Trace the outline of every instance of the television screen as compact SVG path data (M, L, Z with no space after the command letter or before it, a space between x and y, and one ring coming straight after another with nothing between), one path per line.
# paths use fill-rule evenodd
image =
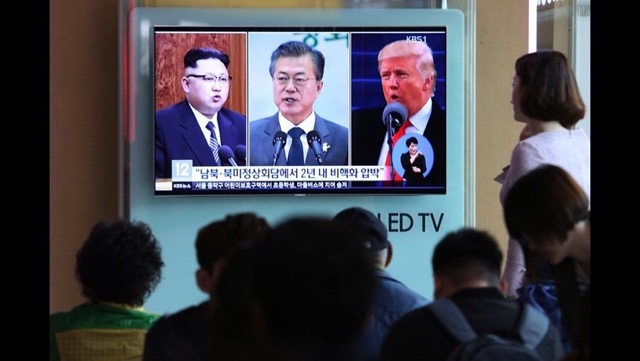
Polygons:
M463 120L447 118L447 26L384 27L372 26L298 26L294 27L246 26L153 26L153 70L154 96L153 123L154 195L303 194L447 194L447 122Z

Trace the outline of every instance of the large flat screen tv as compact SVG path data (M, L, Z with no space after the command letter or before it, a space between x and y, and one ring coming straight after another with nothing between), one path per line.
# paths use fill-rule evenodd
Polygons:
M149 112L153 136L148 151L152 153L153 187L155 196L177 195L284 194L399 194L434 195L447 194L449 164L452 145L462 151L462 99L462 39L458 28L454 39L449 22L410 20L404 25L381 17L378 21L353 21L353 25L331 25L330 16L322 21L304 21L305 12L294 12L297 25L275 26L252 21L217 24L153 24L149 33L153 107ZM222 51L227 58L208 58L210 49ZM302 128L302 135L292 137L287 131L293 127ZM302 164L291 164L300 147ZM452 54L461 59L451 61ZM206 127L210 120L214 128ZM459 108L450 113L451 106Z

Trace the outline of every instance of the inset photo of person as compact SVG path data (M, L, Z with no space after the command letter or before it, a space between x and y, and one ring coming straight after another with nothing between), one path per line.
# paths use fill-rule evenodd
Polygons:
M155 139L155 179L172 179L172 172L176 171L172 165L173 160L190 160L192 166L217 166L246 165L245 157L247 136L246 127L246 33L213 33L155 32L155 39Z
M387 173L381 186L399 187L420 185L433 188L433 193L446 193L446 68L446 34L444 30L419 33L352 33L352 114L351 125L352 165L373 165L384 166ZM392 159L400 159L400 154L408 151L403 140L406 133L416 137L418 148L429 143L432 154L427 159L427 169L421 172L410 170L416 175L403 179L404 169L390 166ZM421 173L424 179L416 179Z
M432 168L434 159L433 152L433 148L428 140L423 135L410 133L404 135L398 140L394 149L392 163L395 173L401 177L406 186L424 186L426 183L425 179ZM403 143L407 147L402 147Z
M285 33L253 32L249 34L248 59L248 95L249 101L248 116L250 129L249 142L249 166L296 166L347 165L349 154L348 127L350 115L349 96L350 77L349 72L349 50L347 33Z

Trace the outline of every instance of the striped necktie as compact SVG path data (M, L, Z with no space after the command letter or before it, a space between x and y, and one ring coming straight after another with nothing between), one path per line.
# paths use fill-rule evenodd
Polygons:
M215 161L217 165L221 165L219 154L219 149L220 145L216 137L216 134L214 128L215 128L213 123L212 122L208 122L206 126L206 127L209 131L210 129L211 135L209 139L209 148L210 146Z

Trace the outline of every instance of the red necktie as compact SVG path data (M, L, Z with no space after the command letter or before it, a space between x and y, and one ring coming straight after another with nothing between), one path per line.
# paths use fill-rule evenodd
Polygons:
M405 133L406 128L410 126L411 124L410 120L406 120L394 135L392 139L392 147L395 148L395 145L398 139L402 137ZM386 160L385 165L391 167L391 149L389 149ZM397 181L402 181L402 176L396 172L394 174L394 180ZM390 169L392 168L387 168Z

